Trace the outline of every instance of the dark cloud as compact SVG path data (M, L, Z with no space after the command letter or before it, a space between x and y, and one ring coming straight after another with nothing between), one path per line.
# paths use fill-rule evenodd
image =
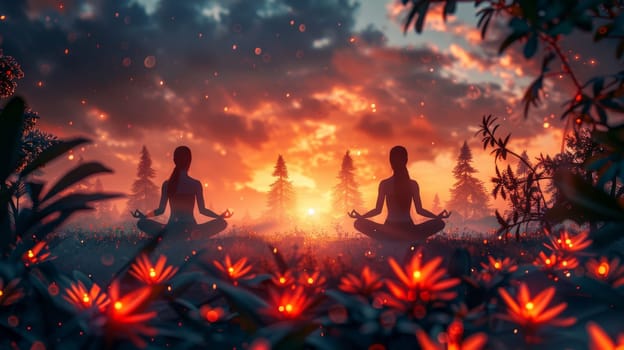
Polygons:
M269 132L264 122L258 119L250 120L239 115L223 113L210 113L208 114L197 114L193 119L191 128L201 137L205 137L209 140L214 140L229 145L233 145L236 143L243 143L253 147L258 147L269 138Z
M476 127L484 114L507 115L509 95L501 89L499 85L491 83L471 84L459 81L454 77L448 75L448 69L454 62L452 55L437 53L425 48L408 50L371 47L365 50L346 50L338 52L334 62L346 86L364 86L360 94L368 97L371 102L376 102L377 112L374 117L370 115L362 116L357 127L368 135L378 138L394 136L393 130L411 142L420 143L429 148L433 141L439 149L455 147L456 141L448 137L453 134L462 139L472 138Z
M192 100L207 95L213 101L233 100L250 111L267 100L282 97L286 91L304 96L320 86L307 87L307 83L291 72L305 71L305 75L322 75L328 68L334 48L346 46L354 23L353 16L356 6L347 1L282 2L283 11L269 13L268 9L277 4L265 2L224 2L220 4L226 11L220 14L220 20L204 15L205 1L185 1L161 0L154 14L149 17L141 6L106 2L91 3L93 16L81 16L81 4L66 5L62 10L42 4L27 5L3 4L1 9L10 16L9 21L0 25L3 50L19 59L26 74L18 91L28 99L31 105L52 122L65 124L72 119L75 128L90 132L91 122L76 117L85 114L85 108L80 102L83 98L91 106L110 114L108 127L120 136L138 136L142 130L176 127L173 115L180 114L158 91L160 79L179 98ZM157 62L153 68L146 68L142 63L147 56L154 56ZM205 111L214 112L224 108L220 103L211 103ZM316 48L314 42L325 39L326 45ZM315 105L313 100L305 99L304 104ZM36 87L40 80L44 87ZM35 15L31 20L26 14Z
M97 159L114 158L119 175L133 174L141 145L146 143L156 162L160 182L171 172L170 151L179 144L189 144L194 152L194 170L208 190L227 189L222 199L236 199L241 188L254 198L260 195L244 186L258 175L254 172L275 160L276 153L283 153L295 169L305 169L306 176L334 181L336 173L325 174L331 165L338 171L340 158L347 148L361 150L371 163L369 172L387 167L387 149L394 144L403 143L421 160L431 160L444 151L455 154L464 139L475 143L474 132L483 115L492 114L507 119L504 127L517 137L530 138L545 131L541 126L544 117L561 110L560 97L547 97L525 122L518 100L518 86L538 72L540 59L525 60L519 44L509 48L511 87L474 79L478 74L501 67L498 45L507 32L506 24L494 23L486 41L474 46L474 33L461 21L448 22L449 32L457 34L453 42L464 51L454 52L441 51L426 41L434 37L407 33L414 38L414 47L391 47L383 33L372 25L354 33L358 6L349 0L301 1L297 0L247 1L161 0L150 15L137 2L91 1L91 14L84 12L84 1L67 1L61 11L55 1L2 1L0 9L9 18L0 24L0 48L20 61L27 76L19 82L18 93L25 96L31 107L40 113L44 125L62 126L73 125L67 133L87 135L96 141L84 154ZM464 72L461 63L475 63L474 72ZM153 65L143 64L147 57L153 57ZM521 66L524 78L512 70ZM580 68L591 74L590 67L582 64ZM590 57L592 52L579 52L584 57ZM98 118L99 112L107 116L104 121ZM557 84L557 92L568 91Z
M286 114L297 119L306 120L315 120L324 119L328 118L331 113L339 111L339 108L333 105L326 103L315 98L303 98L297 99L291 104L292 107L293 103L297 108L291 108L289 113Z
M390 139L394 135L393 126L392 122L388 120L384 120L376 117L371 114L366 114L361 118L356 127L359 130L363 132L367 135L373 138L378 139ZM399 129L402 125L398 125Z
M222 119L223 108L234 104L249 112L270 103L276 114L295 120L322 119L337 115L338 106L312 97L316 93L330 91L335 84L361 87L359 94L369 97L383 106L384 116L361 117L358 128L375 137L392 135L392 123L407 124L411 118L424 114L442 134L476 124L472 119L457 120L456 116L464 110L478 118L485 112L505 111L505 103L497 95L466 100L470 86L452 81L438 73L454 63L454 57L424 48L402 49L385 47L384 35L372 26L355 36L352 31L356 6L346 1L285 2L271 4L276 11L269 11L268 2L221 2L220 21L202 14L206 2L162 0L153 15L149 16L139 5L125 6L103 2L93 18L81 19L76 10L57 14L58 24L24 19L9 27L12 32L23 31L28 34L30 46L38 46L37 54L29 54L24 41L5 40L4 49L15 51L27 74L22 91L42 116L62 124L73 121L75 129L90 133L98 122L84 117L92 107L110 116L105 127L117 136L139 138L147 131L183 128L180 119L192 127L199 125L220 142L234 140L256 146L269 139L267 124L243 115L232 115ZM155 56L154 68L146 68L143 63L147 56ZM386 87L379 83L389 78L396 80L397 86ZM43 61L51 67L48 74L39 73ZM44 88L35 87L38 80L44 81ZM484 60L474 52L474 60ZM70 55L62 54L66 46Z

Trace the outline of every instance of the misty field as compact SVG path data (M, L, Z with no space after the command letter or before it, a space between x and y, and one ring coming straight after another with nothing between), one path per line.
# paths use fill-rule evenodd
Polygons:
M159 242L152 255L164 254L171 263L181 264L192 258L208 262L223 259L227 254L233 259L245 257L253 267L260 264L269 270L274 259L270 255L272 247L277 247L282 255L293 260L305 260L291 267L306 270L314 270L324 266L328 274L338 279L346 273L371 264L389 272L390 268L382 263L389 257L403 259L415 248L421 246L426 248L427 254L444 257L447 263L454 251L462 247L472 255L472 265L487 261L487 255L516 256L516 262L531 264L536 257L534 252L542 247L543 237L536 235L526 237L520 242L505 242L493 235L489 237L482 235L440 233L434 236L423 245L389 241L381 243L356 232L344 233L344 237L332 232L315 230L306 232L294 229L281 232L259 233L244 227L240 228L234 227L210 239L184 240L172 234L165 237ZM91 274L96 281L105 281L125 264L131 263L134 256L150 239L147 235L138 231L131 223L116 227L96 229L92 231L82 228L69 229L57 235L51 243L51 252L61 258L54 261L58 269L70 274L74 268Z

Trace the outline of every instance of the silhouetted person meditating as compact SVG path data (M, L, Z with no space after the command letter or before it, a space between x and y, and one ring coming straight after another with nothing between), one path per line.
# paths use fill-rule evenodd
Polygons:
M438 216L422 207L418 183L410 178L406 165L408 159L407 150L401 146L394 146L390 152L390 162L394 175L380 182L376 204L375 208L362 215L353 209L349 214L350 217L355 218L354 227L359 231L373 238L381 240L423 241L428 237L442 230L445 225L443 219L450 217L450 213L444 210ZM410 209L413 200L417 213L432 219L419 224L414 224L410 215ZM385 199L388 215L383 225L367 219L381 213Z
M155 235L165 230L176 235L180 234L187 239L206 238L214 235L224 230L227 226L225 219L231 217L232 213L228 209L220 215L205 207L202 185L199 181L189 176L188 172L192 158L190 149L184 145L175 149L173 157L175 167L169 179L162 184L160 204L158 208L145 214L136 209L131 215L138 218L137 227L148 234ZM168 201L170 205L171 214L167 225L147 218L162 215L166 207ZM202 224L197 224L193 215L195 201L197 201L199 213L215 219Z

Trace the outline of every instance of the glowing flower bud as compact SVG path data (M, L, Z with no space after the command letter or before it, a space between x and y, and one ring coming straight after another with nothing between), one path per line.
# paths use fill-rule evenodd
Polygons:
M601 263L597 269L597 273L602 276L606 276L608 274L609 270L609 266L608 264L603 262L604 263Z
M77 282L73 283L69 286L70 287L65 289L65 294L64 299L75 307L76 309L81 310L87 309L95 307L101 311L103 311L110 302L108 297L95 282L93 283L89 289L80 281Z
M575 317L557 318L567 307L567 303L561 303L552 307L548 307L555 294L555 287L549 287L543 290L536 295L532 297L530 292L526 283L522 282L515 299L503 288L498 289L500 295L507 307L507 313L498 317L517 324L523 328L527 341L533 340L536 331L541 327L546 325L553 326L568 327L576 322Z
M247 264L248 260L246 257L244 257L233 263L229 255L226 255L224 262L216 261L218 260L213 261L214 266L225 276L231 280L236 284L238 280L243 279L248 279L254 277L254 275L250 273L252 269L251 265Z
M166 265L167 258L163 255L160 255L155 265L152 263L146 254L141 254L131 266L129 273L138 280L146 284L151 285L165 283L177 273L178 268L170 265Z

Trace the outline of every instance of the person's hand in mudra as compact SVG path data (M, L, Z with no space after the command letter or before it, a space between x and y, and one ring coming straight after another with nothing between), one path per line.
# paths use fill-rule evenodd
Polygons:
M352 211L348 213L349 217L356 219L358 219L362 217L363 216L356 211L357 210L352 210Z
M452 212L448 212L446 209L437 215L437 218L441 219L445 219L449 217L451 217L450 216Z
M228 208L227 210L220 214L220 218L227 219L233 216L234 213Z
M147 216L137 209L134 209L136 210L132 212L132 211L130 212L133 217L139 219L143 219L147 217Z

